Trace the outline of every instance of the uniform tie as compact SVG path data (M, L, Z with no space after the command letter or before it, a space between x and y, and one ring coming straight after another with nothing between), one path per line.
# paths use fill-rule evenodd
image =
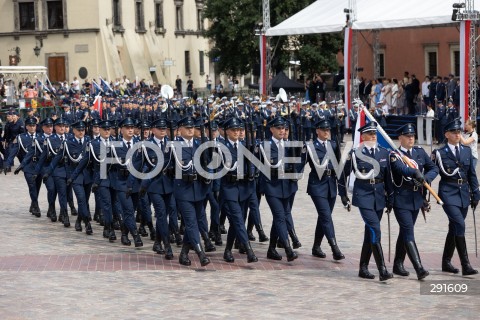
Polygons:
M65 137L61 136L60 137L61 142L63 142L64 138Z
M237 150L237 142L235 142L234 145L234 150Z
M407 150L407 153L406 153L408 157L412 157L411 156L410 150Z
M455 146L455 155L458 161L460 161L460 155L458 146Z
M131 142L129 142L131 141L127 142L127 149L130 149L131 147Z
M371 148L370 153L373 158L375 155L375 148Z

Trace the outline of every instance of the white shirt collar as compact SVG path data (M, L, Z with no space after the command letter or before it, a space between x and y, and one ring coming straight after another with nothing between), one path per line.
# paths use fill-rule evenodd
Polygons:
M164 139L158 139L158 138L154 136L154 140L157 145L164 141Z
M412 153L413 148L409 149L407 149L401 146L400 149L402 151L405 153L407 153L409 150L411 155Z
M447 143L448 146L454 155L455 155L455 149L456 145L460 150L459 146L460 148L459 144L455 145L453 145L449 143Z
M236 142L237 144L237 148L240 142L239 141L239 140L234 141L229 139L228 140L233 147Z
M128 141L124 139L123 140L124 144L127 145L127 143L130 143L130 145L133 145L133 139L129 141Z
M319 138L317 138L317 141L321 144L325 144L325 146L327 146L328 140L326 140L324 141Z

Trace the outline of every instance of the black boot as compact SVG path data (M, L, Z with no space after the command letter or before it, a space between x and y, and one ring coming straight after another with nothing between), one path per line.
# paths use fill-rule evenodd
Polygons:
M179 258L179 262L181 265L190 266L191 264L191 262L188 256L190 245L186 243L184 243L181 250Z
M314 240L314 243L312 249L312 255L319 258L326 258L326 255L322 250L320 246L321 244L321 239L320 239L316 237Z
M101 209L99 209L99 218L98 216L99 221L98 221L101 226L105 226L104 217L103 210Z
M147 237L148 236L148 232L146 232L145 225L142 223L141 223L138 229L138 233L143 237Z
M448 233L446 238L445 243L442 259L442 271L457 274L460 270L456 268L451 264L451 259L453 255L455 248L456 244L455 243L455 238L453 234L449 233Z
M103 237L108 239L110 234L110 231L109 227L105 225L103 231Z
M247 225L247 230L248 240L250 241L254 241L256 240L255 236L254 236L252 231L253 231L254 224L249 222Z
M461 262L462 268L462 275L471 275L478 274L477 270L473 269L469 261L468 255L465 238L464 236L455 236L455 242L458 254Z
M287 261L292 261L298 258L298 256L296 252L294 251L293 250L290 244L290 243L289 239L286 239L284 243L285 251L287 257Z
M259 238L259 242L265 242L269 241L269 239L265 233L263 229L263 228L262 224L260 224L256 226L256 228Z
M382 247L380 242L379 242L372 244L372 252L376 262L378 270L379 270L379 280L381 281L385 281L389 279L393 278L393 274L389 273L385 265L384 257Z
M202 244L196 244L194 247L194 249L198 256L200 261L201 266L205 266L209 264L210 263L210 259L207 257L206 256L204 251L201 245Z
M154 227L152 222L148 222L147 224L150 234L150 238L151 240L155 240L156 238L156 231ZM165 242L166 243L169 241ZM168 238L167 240L169 240Z
M175 235L173 231L171 231L169 237L169 241L171 244L175 243Z
M211 239L213 240L216 246L222 246L223 244L221 235L220 230L218 225L214 224L212 224L211 228L211 232L213 236Z
M292 245L293 249L297 249L301 247L302 246L296 234L295 229L293 229L288 231L289 234L292 242Z
M429 272L423 268L420 258L418 250L414 241L410 241L406 243L405 244L405 248L409 258L411 261L417 274L417 276L418 280L419 280L423 279L429 275Z
M113 241L117 240L114 227L113 222L110 226L109 241L110 242L115 242Z
M56 222L57 220L57 215L55 210L53 210L50 214L50 218L51 222Z
M173 260L174 258L173 249L172 251L171 245L169 241L169 237L167 236L163 238L163 241L165 245L165 259L169 260Z
M160 239L162 238L160 237L159 236L157 240L155 240L153 247L153 251L159 254L165 254L165 251L163 247Z
M141 237L137 231L135 229L132 233L132 236L134 240L134 243L135 247L143 247L143 243Z
M212 252L216 251L216 248L212 243L209 237L207 232L201 232L201 236L204 242L205 246L205 252Z
M232 253L233 243L228 240L228 237L227 239L226 246L223 257L224 261L228 262L229 263L233 263L235 259L234 258Z
M252 248L250 242L247 242L247 243L243 245L245 246L247 255L247 262L249 263L258 262L258 258L256 257Z
M93 233L92 227L91 226L90 221L88 217L86 217L85 219L84 217L85 230L87 235L92 235Z
M49 205L49 207L47 213L47 218L50 218L51 216L51 212L55 212L55 206L53 205Z
M277 239L273 237L270 238L269 247L267 253L267 259L275 260L280 261L278 260L282 260L282 256L278 253L276 249L277 243Z
M82 230L81 221L81 219L78 215L75 223L75 230L79 232L83 231Z
M124 224L123 223L120 225L121 229L121 242L123 245L130 246L131 244L131 242L128 237L128 231Z
M182 237L178 231L175 234L175 242L177 246L182 246L183 242L183 241Z
M219 227L221 234L227 234L227 231L224 224L221 224Z
M400 276L408 276L409 272L405 270L404 266L404 262L407 251L406 250L404 242L400 239L397 239L394 261L393 269L393 273Z
M345 259L345 256L343 255L338 247L337 243L335 238L330 238L332 239L328 239L328 241L331 247L334 260L340 260Z
M73 216L77 216L78 214L78 213L74 205L74 204L73 200L69 201L68 200L68 204L71 210L71 215Z
M33 202L32 200L29 210L29 211L33 216L33 211L32 210L33 206Z
M369 272L368 268L370 257L372 253L371 246L369 243L363 243L360 259L360 263L358 276L362 278L369 279L374 279L375 277L374 275Z
M41 212L37 201L33 201L32 204L31 210L32 214L36 216L37 217L41 217Z
M70 227L70 223L68 214L68 210L67 209L63 209L63 211L61 208L60 216L64 217L63 218L62 221L64 225L64 227Z

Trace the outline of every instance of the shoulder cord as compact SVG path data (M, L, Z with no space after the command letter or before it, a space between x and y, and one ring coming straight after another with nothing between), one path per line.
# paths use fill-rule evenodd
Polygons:
M117 153L116 152L116 148L114 147L110 148L112 149L112 153L114 156L118 164L122 165L123 166L128 166L130 163L130 159L126 159L126 161L122 163L122 162L118 157Z
M238 165L238 161L237 161L230 167L229 167L225 164L225 160L222 153L221 148L218 148L219 153L221 160L222 165L228 172L233 171L237 169Z
M40 151L41 154L43 151L43 150L40 144L39 143L37 138L34 139L36 148Z
M65 151L66 151L68 156L71 161L76 163L80 162L82 158L82 154L81 154L76 158L72 157L69 152L68 145L65 140L64 145L65 143Z
M193 160L190 160L188 164L186 165L182 165L181 161L179 160L177 155L176 153L176 149L173 143L173 141L171 141L170 147L172 148L172 152L174 156L175 161L177 165L178 166L184 171L186 171L193 167Z
M153 163L151 161L148 155L148 153L144 144L142 142L142 150L144 154L145 158L149 164L150 166L154 167L157 166Z
M269 161L265 161L265 163L268 167L273 168L275 169L280 167L283 163L283 157L276 163L278 164L272 165ZM264 159L268 159L266 155L262 144L260 144L260 150Z
M398 188L399 188L403 185L403 181L410 181L413 179L410 177L406 177L402 175L402 179L400 183L400 184L397 185L393 176L393 174L392 170L390 170L391 178L394 186ZM407 166L407 165L403 160L399 153L394 151L393 153L397 159L397 160L402 161L403 164ZM418 164L412 159L410 159L410 160L416 169L418 169Z
M93 148L93 146L90 142L89 147L91 152L90 152L95 160L100 163L102 163L106 160L107 156L106 154L104 158L105 159L99 159L97 158ZM99 142L102 143L104 142Z
M327 168L329 162L327 158L325 156L323 163L324 161L324 164L320 164L320 159L319 159L318 164L313 156L312 151L309 144L306 144L307 150L310 157L315 167L319 169L323 169Z
M50 149L50 150L55 157L57 154L54 150L52 146L50 140L50 136L48 139L47 137L47 142Z
M354 170L355 177L362 180L366 180L373 179L374 177L374 171L373 167L367 174L364 174L360 173L357 167L355 152L354 150L352 153L352 159Z
M439 163L439 167L443 174L449 177L451 177L455 175L459 172L460 168L458 167L450 174L446 172L444 168L442 159L440 154L438 150L436 150L436 154L437 162Z
M21 134L18 139L20 145L24 152L26 153L28 152L26 148L25 150L25 148L22 141L21 136Z

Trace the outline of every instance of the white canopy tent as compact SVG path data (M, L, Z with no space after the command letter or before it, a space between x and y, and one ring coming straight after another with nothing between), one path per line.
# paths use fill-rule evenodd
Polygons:
M356 17L356 21L353 22L352 29L357 30L364 30L393 28L412 27L447 24L452 23L451 19L452 15L452 4L459 1L451 0L391 0L387 1L369 0L357 0ZM266 35L273 36L307 34L340 32L346 26L346 15L343 10L348 8L349 0L318 0L312 4L278 25L267 30Z

